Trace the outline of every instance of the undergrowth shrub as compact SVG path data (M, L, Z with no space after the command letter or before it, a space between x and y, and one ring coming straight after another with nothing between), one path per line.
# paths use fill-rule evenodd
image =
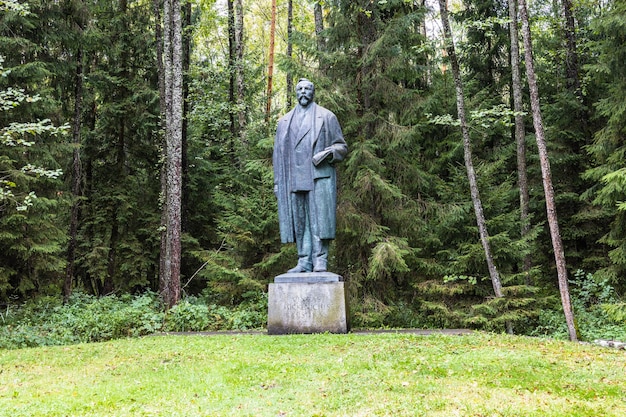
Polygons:
M267 319L267 307L263 308L262 304L255 304L245 303L235 307L218 306L214 304L208 305L204 303L202 299L194 297L187 297L171 309L166 314L164 326L163 330L177 332L200 331L239 330L259 329L265 326Z
M613 321L615 324L619 324L626 327L626 302L612 303L614 304L606 303L602 304L602 308L607 315L609 319Z
M100 298L77 292L71 296L68 304L62 304L61 300L51 297L44 297L30 301L20 306L13 306L13 312L0 329L0 348L17 348L47 345L60 345L76 343L104 341L124 337L133 337L150 334L162 329L163 315L158 297L155 293L149 292L138 296L124 295L119 297L114 295Z
M577 270L570 280L570 294L574 311L576 326L581 340L588 341L599 339L605 339L626 341L626 303L620 301L615 289L611 286L608 280L600 280L592 274ZM555 303L554 307L542 311L539 317L538 325L532 330L531 335L538 336L545 336L562 339L568 339L568 334L562 307Z
M208 303L202 298L188 296L166 313L157 293L149 292L137 296L130 295L97 297L77 292L64 305L59 297L42 297L28 301L24 304L6 306L0 314L0 349L7 348L11 349L51 345L63 345L88 342L97 342L120 338L144 336L161 331L205 331L258 329L264 327L267 319L267 298L263 294L251 297L237 307L227 307Z
M426 319L415 308L408 303L402 301L386 304L374 297L366 296L359 300L351 302L351 324L353 328L359 329L402 328L427 328Z

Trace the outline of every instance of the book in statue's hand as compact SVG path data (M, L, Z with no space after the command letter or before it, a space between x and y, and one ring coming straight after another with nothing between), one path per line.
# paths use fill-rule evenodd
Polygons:
M318 153L313 156L312 161L315 166L317 166L324 160L330 156L332 156L333 151L331 149L327 149Z

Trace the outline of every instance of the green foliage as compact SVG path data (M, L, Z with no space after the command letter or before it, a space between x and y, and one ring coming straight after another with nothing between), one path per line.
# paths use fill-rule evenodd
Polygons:
M587 273L581 270L577 270L570 281L572 302L575 312L577 328L583 340L589 341L601 339L626 340L626 324L624 320L624 303L620 301L613 287L607 278ZM537 327L531 331L532 335L544 335L559 338L567 338L567 331L561 310L556 306L543 310L540 315Z
M410 253L406 239L389 239L377 243L372 250L372 254L369 260L369 264L368 279L385 278L389 279L398 274L410 271L404 258Z
M243 135L235 135L230 129L229 113L237 114L238 108L228 100L229 69L219 64L214 66L200 60L191 69L195 76L190 88L190 97L193 104L190 115L190 128L188 157L192 162L189 166L187 225L188 236L184 248L187 264L183 272L189 280L186 290L192 294L202 293L209 304L231 308L254 299L264 292L264 287L270 278L285 270L291 261L284 253L290 249L279 246L279 241L276 202L273 192L273 179L271 161L272 137L260 108L251 106L248 116L250 120ZM247 89L251 97L259 93L259 86L251 83Z
M0 348L14 349L27 347L95 342L154 334L161 331L203 331L259 329L263 327L267 320L267 301L265 296L257 296L248 300L235 308L229 308L208 303L208 299L201 297L188 297L166 312L156 293L150 292L135 296L130 295L97 297L78 292L75 292L66 304L62 304L60 298L48 296L32 299L23 304L8 304L0 314Z
M59 345L110 340L123 337L134 337L153 333L161 329L164 317L156 294L150 293L135 297L129 295L98 298L81 293L74 293L68 303L63 305L58 297L44 297L30 301L23 305L7 307L7 312L14 310L4 322L1 328L3 348L17 348L47 345Z
M602 304L602 308L610 320L612 320L616 324L621 324L622 326L626 326L626 303L622 302L617 303L606 304Z
M429 275L433 262L428 242L436 240L428 224L429 214L434 213L435 188L439 181L424 165L423 147L431 146L420 126L420 89L425 88L427 54L430 47L418 30L423 18L423 10L405 2L370 3L366 2L335 3L330 9L327 50L321 59L334 64L315 77L321 92L318 100L338 115L348 142L349 153L339 172L340 189L338 213L337 267L356 289L355 302L365 304L372 296L386 306L400 301L412 282ZM323 90L340 91L330 98Z
M59 202L55 200L41 197L34 200L31 208L27 211L15 211L0 217L0 244L2 248L2 268L0 268L0 293L4 295L14 291L20 294L27 294L36 290L44 292L53 292L58 289L59 278L64 270L65 264L62 256L66 236L57 221L57 212L60 208Z
M503 332L507 323L512 325L517 333L525 334L532 331L547 301L539 292L539 288L523 285L504 287L505 297L499 299L489 295L488 279L483 278L479 284L477 277L461 276L446 276L442 282L435 280L426 281L416 285L413 303L399 302L385 304L372 297L367 297L357 303L357 307L352 309L353 319L355 327L374 328L472 328L499 332Z
M466 84L470 90L486 90L495 96L509 81L509 76L507 47L509 40L507 24L509 20L507 3L493 0L466 0L462 11L453 16L466 26L467 37L459 44L460 58L468 70L467 80Z
M25 295L38 290L54 289L65 265L62 257L66 235L59 214L67 207L63 197L63 187L59 179L62 174L62 162L67 150L61 143L70 127L66 124L59 126L47 117L53 109L46 89L48 73L40 66L40 58L31 55L34 47L26 42L18 28L28 27L35 15L27 13L27 7L13 2L4 2L0 5L4 10L0 22L0 251L0 299L4 299L10 292ZM16 52L14 42L23 43L23 47ZM37 93L33 93L33 86L38 86Z
M203 298L187 297L167 312L163 329L165 331L175 331L179 332L192 331L246 330L263 328L267 320L267 302L246 302L233 309L213 304L207 304Z
M501 331L505 322L513 322L516 332L530 333L558 335L563 323L555 303L554 269L538 164L532 133L527 136L532 231L521 239L515 148L512 138L506 2L491 0L468 0L454 17L462 40L458 45L465 85L475 164L493 252L505 286L505 299L494 299L470 201L450 73L441 70L440 46L425 30L426 8L405 0L322 2L325 12L324 48L319 51L312 30L311 2L295 1L295 52L292 59L278 58L275 104L282 104L283 73L311 78L317 85L317 101L337 113L351 152L339 168L338 236L331 250L330 267L349 281L354 324L361 327L468 327ZM0 299L58 293L65 274L69 203L79 202L80 214L74 284L92 294L126 294L157 286L160 212L160 129L154 23L150 2L142 0L85 2L32 0L28 2L0 1L0 55L4 57L0 90ZM252 9L246 10L245 103L232 103L228 93L231 73L223 46L226 20L213 0L194 3L193 54L188 74L189 105L183 204L183 290L188 298L162 318L163 328L181 330L262 327L265 284L293 264L296 248L279 244L270 160L275 116L285 110L280 107L265 121L265 34ZM579 327L587 339L623 322L624 273L626 269L626 175L625 170L624 0L606 3L578 2L575 8L581 72L581 94L568 90L563 24L554 2L532 3L534 45L560 222L570 270L593 271L593 277L574 275ZM68 197L73 150L79 150L82 164L81 195ZM246 127L235 134L230 121L245 107ZM74 138L81 142L68 147L67 121L81 128ZM65 336L16 326L13 334ZM95 326L94 332L108 338L119 331ZM74 120L74 103L82 98L81 114ZM526 256L533 258L529 275L523 270ZM83 79L82 91L75 90L79 70ZM529 132L532 120L524 114Z
M21 15L25 15L29 13L29 9L28 4L24 4L18 3L18 0L0 0L0 11L7 12L7 11L16 12Z
M539 292L539 288L526 285L508 285L503 288L504 297L500 298L493 297L488 277L479 278L472 276L445 276L442 282L434 280L420 284L416 289L424 300L420 305L420 309L426 318L428 327L466 327L499 332L503 332L507 324L511 324L516 333L525 334L533 330L533 327L547 301Z
M74 51L82 50L85 77L84 81L81 141L81 156L84 172L84 199L81 203L81 220L78 235L76 274L80 284L95 294L107 294L117 291L127 292L140 288L157 288L160 214L159 182L160 164L159 100L152 9L136 1L117 3L98 1L85 10L79 8L73 11L78 19L86 15L84 30L75 34L75 39L68 40L67 47ZM82 63L70 62L72 69Z
M584 340L607 339L626 340L626 323L614 320L618 315L608 313L619 311L620 304L615 290L607 278L601 276L597 277L583 271L577 270L570 281L571 285L572 303L576 313L578 328Z

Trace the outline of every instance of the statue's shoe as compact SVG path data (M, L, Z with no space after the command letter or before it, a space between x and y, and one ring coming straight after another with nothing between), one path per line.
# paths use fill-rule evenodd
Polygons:
M302 273L311 272L311 270L306 268L303 266L299 264L292 268L287 271L289 273Z

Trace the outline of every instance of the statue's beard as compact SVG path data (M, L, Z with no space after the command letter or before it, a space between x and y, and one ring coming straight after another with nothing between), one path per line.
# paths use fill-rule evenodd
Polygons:
M312 100L312 99L306 96L300 96L298 99L300 105L306 107Z

